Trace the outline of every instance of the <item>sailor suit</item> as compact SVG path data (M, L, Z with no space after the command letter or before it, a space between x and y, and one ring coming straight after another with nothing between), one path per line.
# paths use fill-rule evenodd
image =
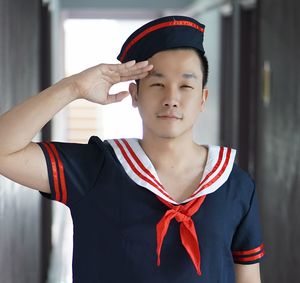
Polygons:
M185 282L230 283L235 282L234 263L243 264L251 264L259 262L264 255L264 248L261 237L257 199L253 180L234 163L235 150L226 147L208 146L208 156L203 176L193 194L181 203L177 203L164 189L152 163L143 150L137 139L121 139L102 141L97 137L91 137L88 144L61 143L57 142L39 144L44 153L47 163L51 194L44 196L63 203L70 208L74 226L73 269L73 282L112 282L163 283L167 282L180 283Z

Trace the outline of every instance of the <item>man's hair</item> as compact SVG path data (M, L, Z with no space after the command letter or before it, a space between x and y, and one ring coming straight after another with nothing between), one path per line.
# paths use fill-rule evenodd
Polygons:
M202 87L204 88L207 84L208 80L209 68L208 60L207 58L203 53L196 51L200 59L201 63L201 67L203 75L203 80Z
M198 50L194 48L188 47L178 47L171 50L192 50L196 52L200 60L201 64L201 69L203 76L202 87L204 88L207 84L208 80L209 66L207 57L201 52Z
M180 47L176 48L168 49L169 50L192 50L196 52L200 60L201 64L201 70L203 75L202 82L202 87L204 88L207 84L208 80L209 66L207 58L203 53L199 51L194 48L188 47ZM137 79L136 84L139 85L139 80L138 81ZM167 51L166 49L165 51Z

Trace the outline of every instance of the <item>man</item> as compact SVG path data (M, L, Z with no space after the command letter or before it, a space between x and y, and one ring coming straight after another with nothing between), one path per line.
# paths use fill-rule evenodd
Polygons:
M74 225L74 241L73 270L74 282L210 282L222 282L255 283L260 282L259 263L265 252L261 241L254 184L250 177L234 164L235 150L223 147L197 145L192 140L192 128L198 115L203 111L208 94L206 84L208 67L202 44L205 26L190 17L172 16L154 20L134 32L124 44L118 58L123 64L101 64L70 77L66 78L4 114L0 120L0 173L26 186L40 190L46 197L62 202L70 208ZM102 141L97 137L92 137L88 144L48 143L35 144L31 141L38 131L60 110L72 101L81 98L97 103L106 104L122 100L129 92L108 95L112 84L129 80L137 80L129 86L133 106L138 107L143 123L143 138Z

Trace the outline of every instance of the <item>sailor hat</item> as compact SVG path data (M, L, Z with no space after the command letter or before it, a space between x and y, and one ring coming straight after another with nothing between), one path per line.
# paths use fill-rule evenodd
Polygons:
M122 63L132 60L136 60L137 62L146 60L158 52L175 48L193 48L204 55L205 52L203 46L203 38L205 26L199 22L192 18L184 16L168 16L166 17L158 18L144 25L131 34L124 44L117 58Z

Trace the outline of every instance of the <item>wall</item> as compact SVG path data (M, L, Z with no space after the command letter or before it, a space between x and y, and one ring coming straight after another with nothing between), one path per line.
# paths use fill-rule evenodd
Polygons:
M39 86L39 17L40 1L36 0L0 0L0 114L7 110L12 106L29 96L38 92ZM23 188L0 175L0 282L9 283L29 283L39 282L40 258L40 197L38 193Z
M209 74L207 87L209 91L208 99L203 113L200 113L198 120L194 128L194 137L196 142L200 144L220 144L220 126L219 128L220 120L220 87L219 89L220 81L220 32L220 24L221 17L219 9L213 9L202 14L196 17L200 22L206 25L204 37L204 46L209 64Z
M300 193L300 79L300 67L299 63L300 53L300 21L299 17L300 5L299 0L259 0L260 30L260 66L261 70L265 61L269 61L271 68L271 85L270 100L266 99L264 103L260 97L258 133L259 138L258 142L257 185L260 195L261 210L267 257L262 267L264 282L281 283L299 282L300 274L300 240L300 220L299 215ZM262 81L259 88L262 89Z

